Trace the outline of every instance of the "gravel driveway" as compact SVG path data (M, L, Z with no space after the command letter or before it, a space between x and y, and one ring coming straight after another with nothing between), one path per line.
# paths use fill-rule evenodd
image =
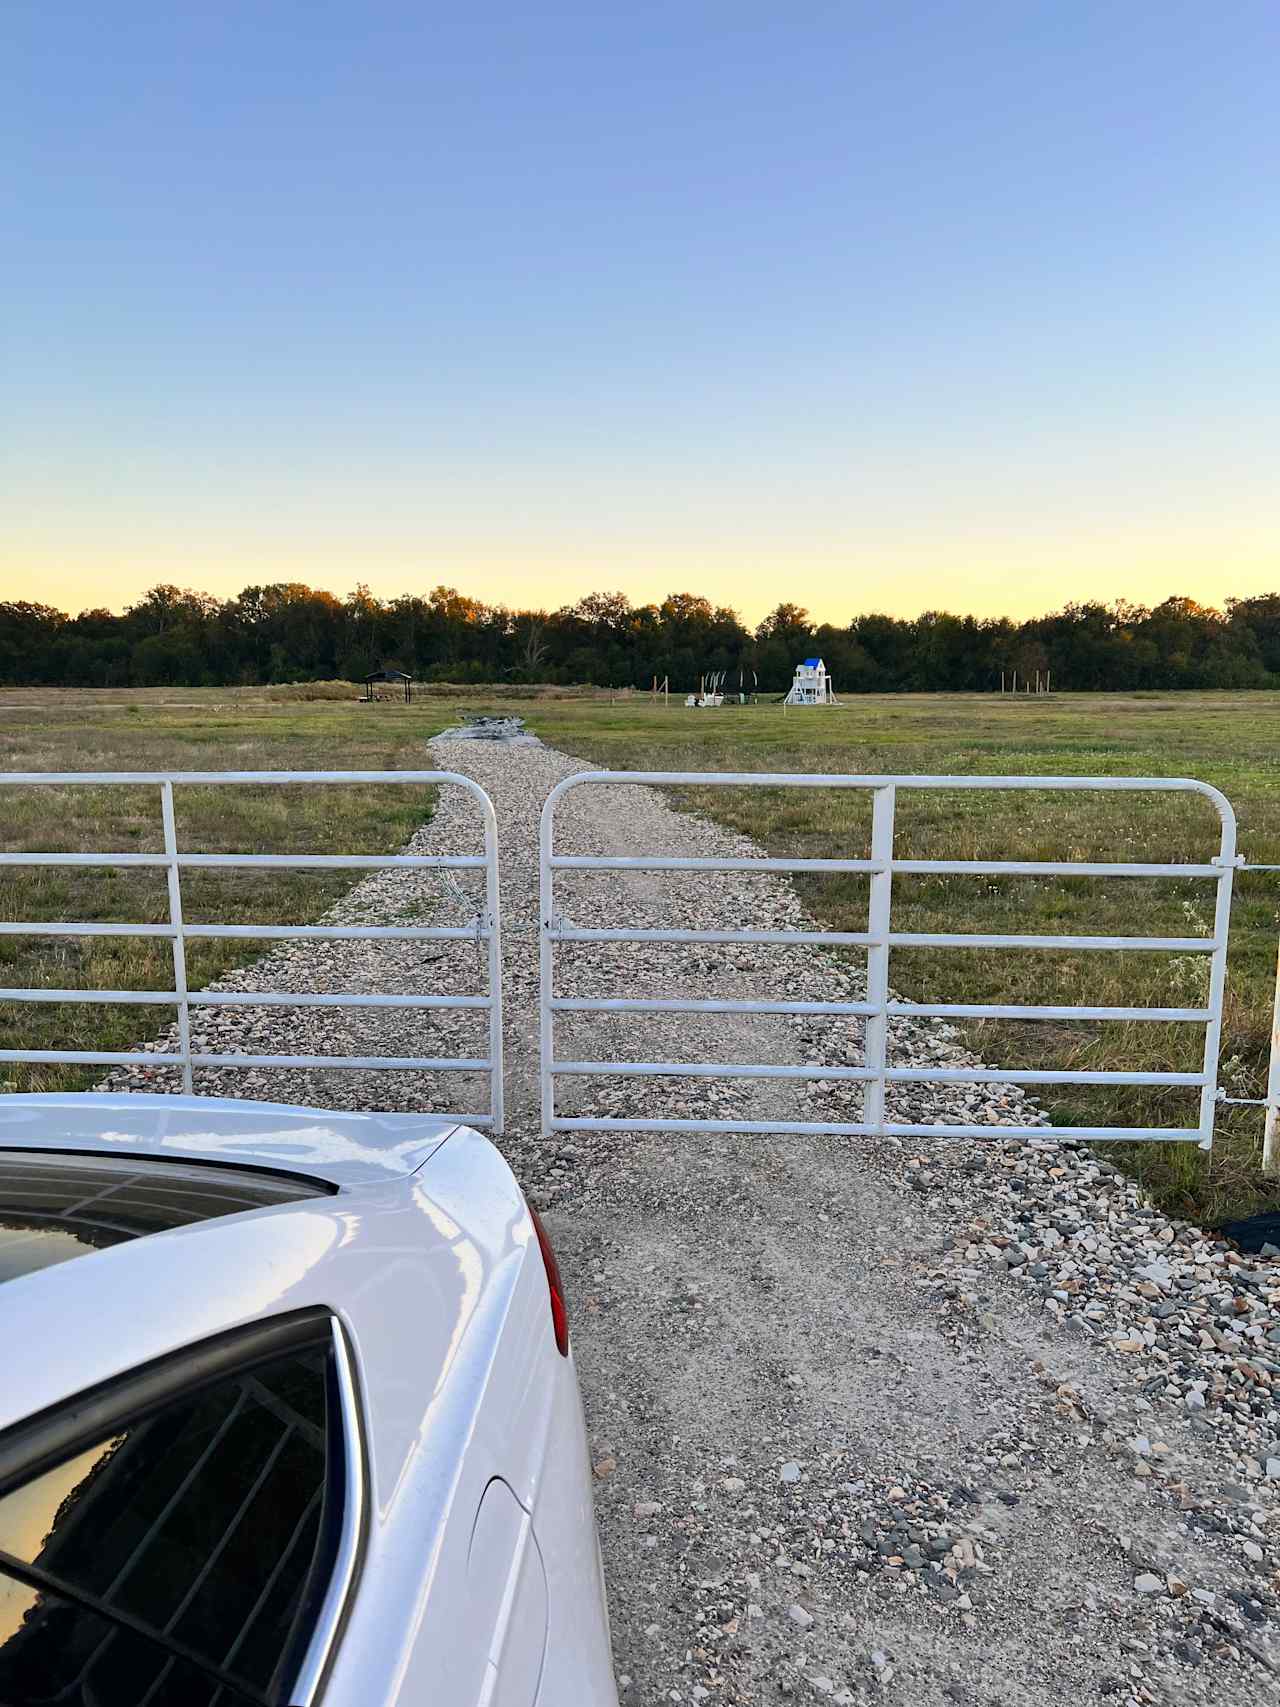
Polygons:
M1276 1516L1280 1501L1280 1262L1242 1258L1202 1233L1165 1219L1087 1146L1001 1140L999 1126L1038 1118L1014 1087L898 1087L890 1101L906 1118L992 1124L990 1142L608 1132L540 1139L537 1100L537 819L542 799L577 763L545 747L438 739L434 762L473 775L493 796L501 830L509 1077L507 1156L546 1220L561 1253L592 1450L622 1703L898 1700L903 1703L1240 1702L1280 1699ZM859 993L859 969L811 950L650 944L560 949L561 993L837 998ZM561 1057L858 1062L862 1038L847 1018L567 1016L557 1038ZM769 876L582 875L557 883L561 911L580 924L797 925L809 922L789 885ZM223 1046L453 1055L484 1048L475 1014L251 1010L194 1013L193 1033ZM467 946L292 944L223 982L231 988L481 989L482 970ZM856 1084L632 1079L581 1084L564 1098L616 1116L695 1113L812 1120L857 1117ZM760 851L639 788L575 790L560 813L561 851L732 855ZM387 1072L360 1076L274 1070L197 1075L201 1090L373 1107L462 1106L484 1088ZM393 923L464 918L466 907L431 875L389 872L361 884L329 917ZM922 1020L893 1026L893 1060L968 1061L948 1026ZM469 805L448 789L412 852L478 847ZM114 1086L167 1083L159 1070L113 1074Z

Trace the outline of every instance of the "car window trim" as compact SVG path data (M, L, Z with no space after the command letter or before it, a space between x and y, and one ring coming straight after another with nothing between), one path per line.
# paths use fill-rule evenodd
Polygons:
M309 1307L230 1330L181 1348L97 1384L30 1416L0 1433L0 1496L108 1435L125 1421L137 1422L173 1400L229 1376L248 1372L252 1367L307 1345L332 1345L331 1312L322 1307Z
M287 1653L284 1660L292 1667L292 1707L313 1707L327 1680L352 1604L367 1535L369 1516L367 1450L355 1362L342 1321L335 1315L330 1318L333 1348L331 1371L338 1404L343 1456L329 1455L329 1482L340 1484L339 1529L332 1548L328 1580L309 1634L298 1659ZM333 1520L333 1487L327 1484L321 1516L322 1529ZM282 1663L281 1676L290 1675Z
M85 1161L126 1165L136 1169L154 1165L161 1169L173 1167L205 1168L265 1177L282 1183L311 1188L314 1194L321 1197L338 1195L341 1189L334 1181L315 1174L266 1165L258 1162L225 1157L210 1157L194 1154L160 1153L150 1150L133 1152L122 1149L77 1148L58 1145L0 1143L0 1156L49 1159L68 1158Z

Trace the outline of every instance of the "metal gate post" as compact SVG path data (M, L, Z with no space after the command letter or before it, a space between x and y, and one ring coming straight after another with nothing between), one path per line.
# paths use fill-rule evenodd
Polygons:
M1268 1078L1265 1103L1265 1119L1262 1167L1264 1174L1275 1175L1280 1173L1280 947L1278 945L1276 983L1273 1011Z
M505 1089L500 876L496 813L487 791L482 791L477 798L482 810L485 857L485 921L488 931L490 1106L493 1133L504 1134L505 1110Z
M168 897L172 935L171 944L183 1089L189 1096L193 1091L193 1075L190 1030L190 1006L187 980L181 884L172 780L165 780L161 785L162 824L167 866Z
M553 790L544 803L540 817L539 940L539 1037L541 1129L543 1137L552 1136L554 1119L554 1076L552 1070L555 1055L553 1035L554 1013L552 1004L554 973L554 947L552 936L554 925L554 876L552 861L556 794Z
M866 1081L863 1093L863 1122L874 1129L882 1126L885 1116L889 939L891 919L891 893L896 789L891 785L874 790L870 857L877 867L869 879L868 942L866 957L867 1000L872 1009L866 1020L864 1034L864 1067L875 1075Z
M1217 1080L1226 974L1234 870L1236 865L1236 825L1234 813L1230 809L1223 814L1220 851L1213 863L1221 868L1222 875L1217 885L1207 1001L1209 1016L1205 1026L1203 1060L1204 1081L1200 1102L1200 1148L1208 1152L1212 1149L1218 1094Z

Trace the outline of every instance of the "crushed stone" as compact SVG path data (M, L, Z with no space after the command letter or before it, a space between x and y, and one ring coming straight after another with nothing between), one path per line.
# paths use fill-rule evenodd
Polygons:
M803 1701L1195 1703L1280 1700L1280 1263L1163 1216L1098 1148L1055 1134L1012 1140L1001 1127L1043 1124L1037 1106L1014 1085L893 1085L889 1119L991 1126L991 1139L573 1131L539 1135L537 814L550 787L582 766L547 747L451 737L433 742L433 761L476 778L493 797L502 842L509 1131L499 1142L558 1245L587 1417L622 1703ZM643 943L558 949L560 994L857 1000L862 970L836 953L771 946ZM863 1035L847 1016L591 1014L558 1016L561 1058L857 1064ZM583 925L813 928L791 885L769 874L563 873L556 879L560 912ZM482 1017L464 1010L247 1010L195 1010L192 1033L249 1051L483 1054ZM562 1109L634 1118L856 1120L862 1093L851 1081L562 1080ZM481 990L484 964L472 944L287 943L223 981L233 988ZM558 813L560 852L749 857L762 850L641 788L594 785L570 792ZM485 1089L462 1076L254 1069L200 1072L198 1089L339 1106L462 1109ZM329 920L465 922L479 892L472 876L390 871L360 883ZM974 1063L948 1025L907 1017L890 1025L891 1062ZM407 852L478 851L474 809L459 790L447 789ZM176 1088L175 1075L163 1067L113 1072L112 1087Z

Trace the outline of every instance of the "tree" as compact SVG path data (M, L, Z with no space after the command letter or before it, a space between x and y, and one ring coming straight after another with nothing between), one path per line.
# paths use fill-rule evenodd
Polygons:
M70 685L245 683L345 676L353 681L388 663L425 679L481 682L504 680L648 684L656 675L687 691L706 673L756 670L762 690L780 692L789 685L797 660L818 653L842 691L989 690L1015 668L1021 680L1051 670L1055 687L1082 690L1280 686L1280 592L1229 600L1224 612L1176 595L1150 609L1127 601L1070 603L1057 611L1019 623L930 610L911 620L872 613L815 628L807 609L783 601L749 634L735 610L690 592L672 592L659 604L632 605L622 592L595 592L553 613L488 605L448 585L382 602L361 582L345 600L293 580L248 586L226 602L169 583L153 587L121 614L91 608L74 617L29 600L0 602L0 683L64 682Z
M529 612L518 618L515 627L518 667L521 679L527 682L536 682L543 679L542 673L549 653L546 614L541 612Z

